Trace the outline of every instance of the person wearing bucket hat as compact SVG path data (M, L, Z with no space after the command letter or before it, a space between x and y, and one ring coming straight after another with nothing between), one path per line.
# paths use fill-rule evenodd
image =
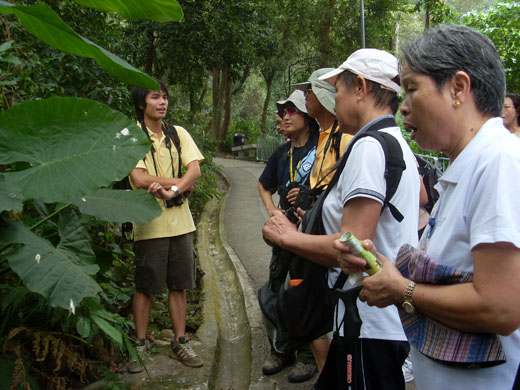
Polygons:
M360 296L370 304L380 306L397 305L412 348L411 357L418 389L432 390L447 387L459 390L520 389L520 209L518 205L520 182L517 178L520 170L520 140L506 129L500 116L503 108L506 83L505 69L499 54L492 41L480 32L466 26L440 25L430 29L403 47L402 82L406 95L400 109L404 124L421 148L445 153L450 159L450 164L435 187L440 195L431 213L431 217L414 255L397 263L405 265L404 270L378 255L383 265L381 273L365 279ZM359 264L357 258L344 254L345 267L354 270ZM453 273L470 276L462 281L448 276ZM365 248L372 249L373 245L366 241ZM444 275L445 283L438 281Z
M291 141L279 146L271 155L259 179L258 188L262 200L269 216L278 210L285 212L292 207L310 208L311 201L305 202L301 199L300 188L308 185L310 172L315 158L318 130L318 123L307 114L304 93L296 89L287 99L277 101L277 112L283 122L281 124L287 137L291 137ZM288 334L283 334L275 331L276 327L271 324L268 318L270 313L264 313L271 347L270 355L266 360L262 368L264 375L271 375L296 362L288 376L289 382L303 382L311 379L317 371L313 356L308 345L295 350ZM277 294L280 288L279 279L285 280L289 269L283 265L292 258L292 254L284 251L280 248L273 248L270 269L269 280L262 289L269 289L268 294ZM280 199L278 207L274 203L272 193L278 192Z
M309 235L292 228L281 215L275 215L264 224L263 233L265 241L295 252L307 259L329 267L329 287L333 287L339 272L338 252L333 245L346 232L351 232L360 239L370 238L377 242L377 249L393 259L402 243L418 244L417 229L420 181L415 158L394 119L399 103L398 60L389 53L375 49L360 49L352 54L340 67L324 74L319 79L329 82L336 87L335 110L341 131L354 136L339 162L331 183L319 200L322 204L321 220L325 231L324 235ZM334 389L405 390L402 365L408 355L409 347L396 307L379 309L357 300L340 299L337 304L334 335L325 364L315 389ZM342 288L352 290L352 283L348 280ZM387 199L388 187L395 187L393 194ZM397 162L401 170L398 177L393 161ZM362 321L359 328L353 326L358 318Z
M343 133L339 129L334 108L336 90L334 86L327 82L319 79L319 77L335 69L332 68L322 68L313 72L307 82L295 84L294 87L303 91L306 97L306 105L309 116L315 118L320 126L320 131L316 153L316 158L311 172L310 181L310 185L316 198L324 190L332 177L333 168L334 164L338 161L346 147L352 138L352 135Z

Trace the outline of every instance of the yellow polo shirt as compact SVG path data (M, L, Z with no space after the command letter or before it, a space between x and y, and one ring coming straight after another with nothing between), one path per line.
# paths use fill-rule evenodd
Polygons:
M181 206L165 207L164 200L156 199L162 210L161 215L150 222L139 225L134 225L134 241L158 238L177 236L195 231L195 227L187 199ZM178 175L178 153L172 139L171 144L171 155L169 150L166 146L166 137L163 135L159 141L157 135L148 129L154 147L156 151L154 156L157 166L157 172L155 171L153 158L151 149L146 155L145 159L139 161L136 167L145 169L146 173L155 176L167 178L172 177L172 162L176 178ZM180 140L182 163L184 167L193 161L198 160L200 163L204 158L193 140L187 131L183 128L179 126L175 126ZM132 182L133 189L135 187Z
M332 141L329 146L325 156L324 151L327 141L332 129L332 126L326 130L320 132L316 153L316 157L310 175L310 185L313 189L319 181L323 178L319 185L327 185L333 177L334 173L329 173L336 162L336 154L332 147ZM348 134L342 134L341 138L339 151L340 153L339 158L342 155L353 136Z

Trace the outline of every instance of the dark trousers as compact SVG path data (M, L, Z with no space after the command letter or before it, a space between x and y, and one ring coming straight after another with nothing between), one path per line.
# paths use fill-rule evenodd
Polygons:
M402 365L408 355L409 349L408 342L382 340L374 339L356 339L348 343L341 337L335 335L331 344L324 368L315 386L316 390L350 389L355 390L405 390L405 384L402 372Z

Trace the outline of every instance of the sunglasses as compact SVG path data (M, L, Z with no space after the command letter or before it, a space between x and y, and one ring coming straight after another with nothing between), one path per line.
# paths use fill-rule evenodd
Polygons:
M282 117L286 115L287 113L290 116L292 116L301 112L300 110L299 110L295 107L286 107L288 108L284 108L282 112L283 116Z

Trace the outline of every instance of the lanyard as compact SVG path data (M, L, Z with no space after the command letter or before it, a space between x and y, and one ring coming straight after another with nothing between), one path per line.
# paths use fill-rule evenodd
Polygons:
M293 151L294 147L293 145L293 141L291 141L290 156L290 164L289 168L290 182L292 183L296 181L296 174L299 167L301 163L301 158L297 165L293 173Z
M338 124L335 120L331 130L331 131L325 145L323 153L323 156L318 174L317 175L317 181L320 182L331 172L326 173L328 174L320 180L320 176L323 168L324 160L326 159L326 155L328 150L331 145L331 141L334 137L336 128ZM331 152L333 151L332 149Z

